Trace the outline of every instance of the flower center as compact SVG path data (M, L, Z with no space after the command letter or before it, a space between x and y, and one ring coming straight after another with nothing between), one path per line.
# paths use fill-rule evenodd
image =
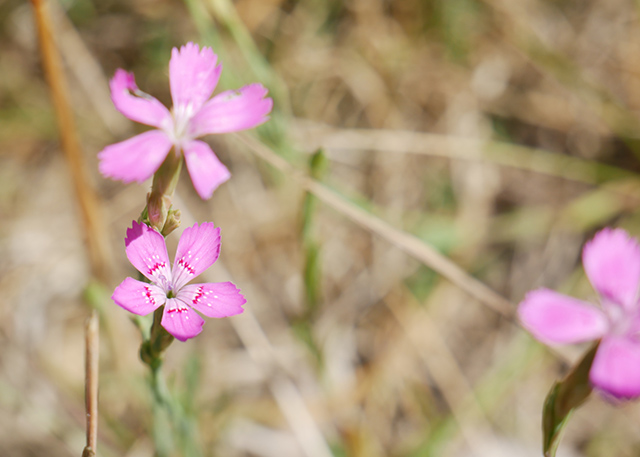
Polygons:
M640 339L640 314L639 310L629 310L620 305L609 303L603 307L610 323L611 333L618 336L634 337Z
M173 294L173 286L169 278L162 274L157 277L157 281L156 284L161 287L167 296L167 298L174 298L168 295Z
M176 146L180 146L184 142L192 139L188 134L189 123L195 113L191 104L181 105L174 106L172 110L173 124L172 128L167 133L172 141Z

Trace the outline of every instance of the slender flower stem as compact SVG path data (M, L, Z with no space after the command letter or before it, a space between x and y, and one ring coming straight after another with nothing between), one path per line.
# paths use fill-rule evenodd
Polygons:
M154 318L150 333L149 339L143 342L140 349L140 356L143 362L149 366L151 370L153 370L160 367L162 363L162 357L164 352L173 341L174 337L165 330L161 325L161 321L164 310L164 306L162 306L154 312Z
M197 434L191 420L172 396L166 384L162 371L164 352L175 339L161 324L164 305L154 311L152 324L148 336L140 346L140 358L150 369L149 383L152 395L154 420L154 438L156 450L159 457L173 455L171 450L177 441L180 445L185 457L198 457L202 455L194 438ZM182 165L182 155L171 152L154 175L152 189L147 198L147 204L140 217L140 221L146 222L158 230L165 237L180 225L180 211L172 207L172 198L178 182ZM163 421L166 416L171 424L169 430Z
M155 312L149 340L143 342L140 351L141 358L150 368L149 384L152 395L154 418L154 439L156 443L156 451L159 457L172 455L170 449L177 440L182 450L184 457L198 457L202 456L197 440L197 429L194 424L193 419L189 417L181 406L172 395L167 385L162 372L163 353L174 338L160 325L163 307ZM170 429L162 421L162 417L167 417L171 425ZM173 432L174 439L166 435L169 431Z
M168 388L161 369L162 365L161 361L151 367L150 386L152 392L154 404L154 411L158 414L164 411L169 418L174 435L184 457L201 457L202 453L198 441L197 427L192 417L188 416L181 405L174 398ZM166 449L167 445L168 437L156 437L158 442L162 438L163 444L156 443L156 449L159 455L173 455ZM156 434L158 432L161 427L156 427ZM154 419L159 420L156 416Z

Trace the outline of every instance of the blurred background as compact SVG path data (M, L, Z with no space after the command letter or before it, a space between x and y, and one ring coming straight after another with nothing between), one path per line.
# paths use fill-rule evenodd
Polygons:
M513 313L526 291L543 285L588 300L597 300L580 266L581 245L603 226L621 226L640 236L640 35L638 2L627 0L237 0L52 0L49 4L68 83L90 186L99 194L95 210L105 231L106 285L92 280L78 198L60 145L54 112L42 68L31 4L16 0L0 1L0 456L79 456L84 445L84 323L92 303L101 314L99 456L154 456L153 423L146 368L137 357L141 337L127 313L109 300L112 289L135 271L124 256L124 231L141 212L150 183L125 185L99 176L96 155L105 146L147 129L120 116L109 99L108 81L118 67L134 72L138 86L169 106L168 64L171 48L192 41L213 47L225 68L217 92L257 81L267 86L275 103L271 121L248 134L210 136L206 139L234 175L207 201L199 200L184 169L174 204L182 211L182 228L167 239L172 257L181 229L199 221L212 221L222 229L222 257L200 281L234 280L248 299L244 315L222 320L208 319L201 336L169 347L164 368L170 388L192 419L198 437L189 455L279 457L380 456L540 456L542 404L550 386L580 355L580 347L560 359L519 329ZM639 405L631 403L615 407L595 395L571 419L558 456L635 456L640 452ZM430 246L462 268L452 270L429 250ZM181 455L178 444L166 442L170 455Z

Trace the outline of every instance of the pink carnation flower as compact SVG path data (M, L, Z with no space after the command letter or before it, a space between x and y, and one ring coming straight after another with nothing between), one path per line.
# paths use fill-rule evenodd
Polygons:
M268 90L258 83L245 86L240 89L223 92L210 99L220 77L222 65L216 66L218 56L208 47L200 48L197 44L189 43L179 49L173 48L169 68L170 88L174 107L170 111L155 98L139 90L132 74L118 68L110 84L112 100L116 108L127 118L156 128L119 143L108 146L99 153L99 169L103 176L127 182L141 182L151 177L163 162L173 146L175 154L183 154L194 186L201 198L208 199L216 188L230 177L229 171L218 159L208 144L195 139L208 134L233 132L253 128L268 120L268 114L272 108L272 98L265 98Z
M146 283L128 277L115 289L112 299L124 309L138 315L146 315L165 304L161 325L172 335L182 342L199 334L205 321L195 310L208 317L219 318L235 315L243 311L242 305L247 301L232 282L195 284L187 285L189 281L203 272L217 260L220 250L220 229L208 222L185 229L179 241L173 268L169 268L169 259L164 237L152 228L134 221L125 238L126 254L132 265L152 282Z
M532 333L535 338L548 345L574 343L601 339L590 372L590 382L597 388L618 398L632 398L640 396L640 245L622 229L603 229L583 248L583 265L589 280L600 297L600 307L547 289L541 289L529 292L519 306L519 315L524 327Z

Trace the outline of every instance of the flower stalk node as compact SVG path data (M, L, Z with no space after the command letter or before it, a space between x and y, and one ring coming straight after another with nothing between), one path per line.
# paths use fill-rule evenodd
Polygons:
M140 356L143 362L153 369L159 368L162 362L162 357L164 352L175 339L171 334L164 329L161 324L164 309L164 305L154 311L154 318L150 334L149 340L143 342L140 348Z

